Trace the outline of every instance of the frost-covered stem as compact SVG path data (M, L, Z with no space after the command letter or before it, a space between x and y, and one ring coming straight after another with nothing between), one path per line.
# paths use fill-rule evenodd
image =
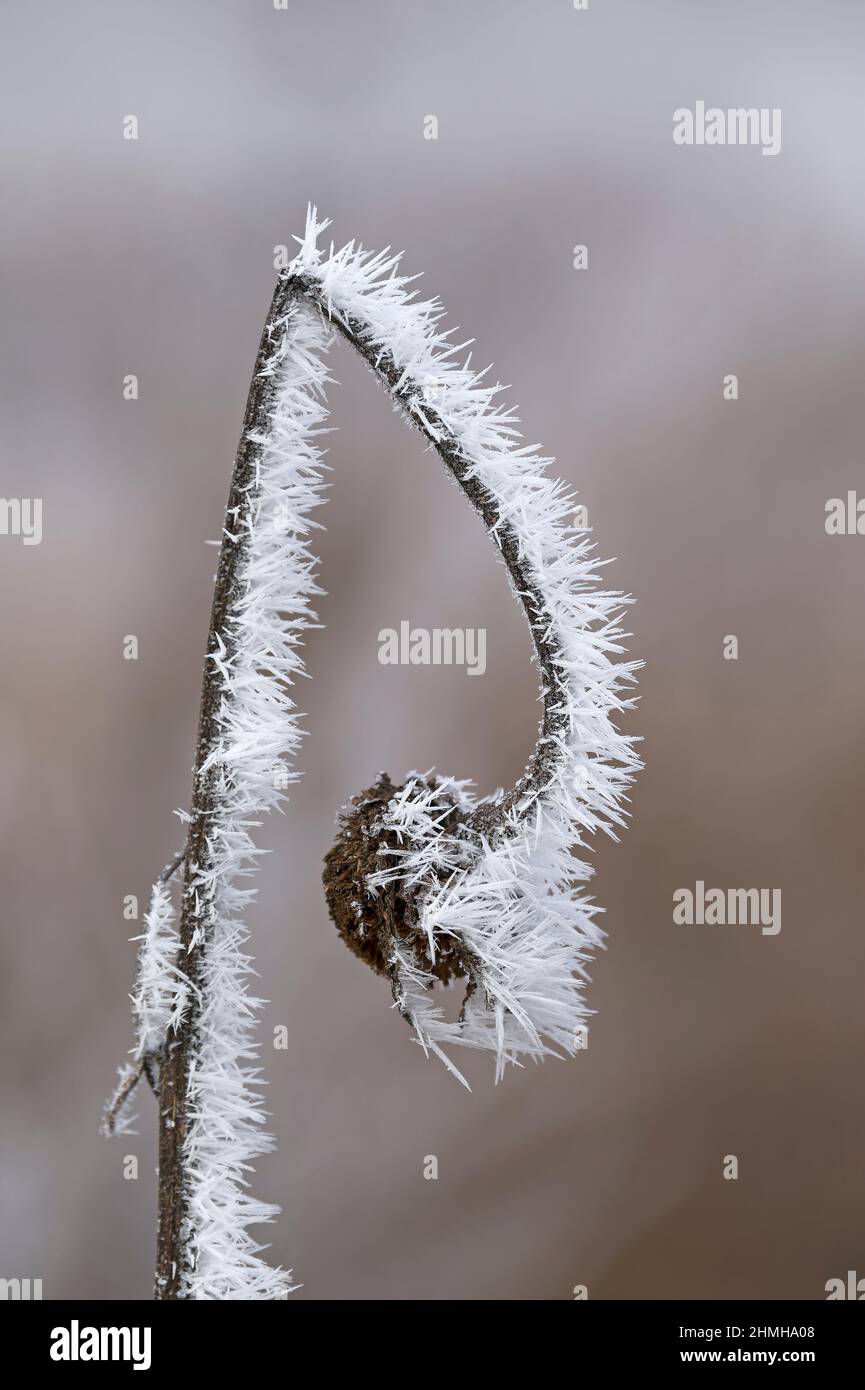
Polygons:
M156 1059L160 1083L158 1297L162 1299L281 1298L291 1291L290 1275L267 1266L249 1229L272 1220L278 1209L251 1196L245 1181L252 1161L273 1144L262 1132L252 1019L261 1002L248 995L245 912L255 893L241 885L259 853L249 833L260 815L279 806L303 731L290 689L303 672L302 635L314 624L315 556L308 542L324 486L318 437L327 418L325 353L335 331L353 346L410 423L426 438L484 522L528 620L540 673L543 716L536 748L515 788L478 801L462 781L413 773L400 788L385 777L356 803L326 864L325 885L334 921L348 944L391 980L395 1002L421 1044L466 1084L440 1044L494 1051L497 1079L521 1058L574 1053L585 1010L581 995L586 963L604 935L593 919L598 909L577 890L593 871L572 852L584 847L583 834L624 824L623 797L640 760L611 717L633 705L624 693L639 663L618 663L620 594L598 590L598 566L566 485L544 473L549 461L519 442L518 418L469 365L459 365L437 300L418 304L389 252L372 255L351 243L326 257L316 244L324 225L311 208L299 254L277 284L258 351L228 501L207 642L179 929L172 941L173 909L164 887L153 895L134 1004L140 1027L136 1058ZM469 980L458 1022L450 1022L429 994L433 984L461 976Z
M391 355L373 344L364 326L347 315L334 315L320 284L314 278L297 275L292 284L327 317L339 334L354 347L388 392L403 408L407 421L428 440L455 481L481 517L488 532L497 544L517 597L526 615L542 679L543 714L536 747L522 777L501 799L477 806L471 816L472 827L486 835L507 822L509 812L525 815L536 794L549 783L552 766L565 745L570 724L567 694L558 662L560 654L543 594L523 556L516 528L504 518L493 494L480 482L436 408L418 388L418 383L397 366Z
M229 613L238 593L238 579L249 534L244 524L255 490L256 441L265 430L278 393L277 376L269 370L280 336L276 326L283 322L291 299L298 296L323 313L366 362L389 393L408 411L417 392L387 353L375 352L361 326L329 314L318 283L301 275L278 281L259 346L230 489L212 604L202 689L188 839L184 853L184 892L179 931L180 963L192 987L185 1016L177 1032L169 1037L161 1058L159 1096L159 1225L155 1296L163 1301L180 1299L187 1268L184 1154L189 1125L190 1059L194 1055L201 1006L200 975L211 929L207 902L196 886L209 868L209 848L219 807L218 768L212 757L219 734L217 717L223 677L211 656L221 648L223 662L231 664ZM493 535L529 623L543 679L544 711L538 744L522 779L500 802L478 806L473 816L476 828L488 834L521 804L529 806L537 790L549 781L551 764L567 728L568 714L556 661L557 653L543 599L523 561L516 531L501 515L494 498L472 474L457 445L426 400L423 421L410 414L411 422L425 435Z
M216 744L221 678L212 654L231 643L226 620L238 590L238 577L249 535L243 523L248 513L254 488L256 447L251 436L264 426L277 394L276 378L267 371L279 341L275 326L284 315L294 287L278 282L260 341L229 493L213 597L203 677L188 837L184 855L184 892L179 930L180 962L192 986L189 1004L178 1032L167 1040L161 1061L159 1097L158 1200L159 1217L155 1295L160 1300L180 1299L188 1262L184 1153L189 1126L189 1078L202 1004L198 986L211 928L207 902L195 885L209 864L209 844L219 806L217 765L201 773Z

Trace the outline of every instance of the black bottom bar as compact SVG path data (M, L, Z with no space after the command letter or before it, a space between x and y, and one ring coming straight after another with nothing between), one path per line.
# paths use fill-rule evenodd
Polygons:
M220 1304L9 1302L5 1312L5 1332L24 1368L63 1378L76 1374L97 1375L101 1371L170 1375L241 1372L251 1379L280 1368L293 1378L310 1357L321 1372L333 1366L334 1352L344 1346L354 1369L378 1361L393 1372L403 1349L408 1357L443 1357L436 1376L449 1377L450 1350L441 1340L442 1320L395 1305L370 1319L370 1304L320 1303L303 1296L280 1305ZM550 1352L576 1372L589 1358L607 1370L690 1368L711 1365L732 1368L743 1365L810 1367L822 1374L846 1367L855 1374L865 1334L865 1315L841 1302L584 1302L564 1306L528 1302L524 1305L471 1302L455 1315L454 1330L462 1323L466 1353L472 1343L483 1371L518 1354L534 1359L526 1333L540 1333L552 1338L538 1347L537 1379ZM496 1327L503 1306L507 1311L507 1327Z

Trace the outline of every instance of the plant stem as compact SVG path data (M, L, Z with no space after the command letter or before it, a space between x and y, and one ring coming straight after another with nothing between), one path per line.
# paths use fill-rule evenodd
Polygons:
M200 771L218 738L219 674L211 655L223 645L230 661L233 641L227 619L238 590L238 577L246 546L246 520L255 483L256 446L249 435L264 428L275 397L277 379L267 371L279 342L274 328L283 315L294 288L281 279L276 288L259 345L230 487L213 596L202 685L189 831L184 858L184 890L179 932L179 965L192 984L188 1008L178 1032L166 1042L160 1065L158 1169L158 1229L155 1297L159 1300L180 1300L188 1264L184 1149L189 1127L188 1092L191 1059L195 1046L201 1009L199 981L210 930L209 902L195 884L209 861L209 841L217 808L214 791L218 770Z
M313 278L300 275L278 281L260 342L232 478L213 597L202 686L189 832L184 857L184 884L178 965L191 983L188 1008L179 1029L166 1044L161 1057L159 1097L159 1221L155 1297L161 1300L181 1300L189 1264L185 1147L191 1121L188 1100L191 1061L195 1051L201 1010L200 977L211 929L210 901L199 885L209 868L209 846L217 810L217 767L201 772L219 738L220 675L212 654L222 650L225 662L232 661L231 613L247 542L246 519L253 500L258 445L250 437L265 432L279 385L271 361L280 344L279 327L293 298L302 298L315 310L330 318L320 287ZM333 326L351 344L433 447L496 541L517 596L527 616L542 678L544 710L538 743L522 778L499 802L479 807L472 818L475 828L487 835L501 827L509 810L525 811L549 780L557 751L567 734L568 713L556 643L540 589L523 556L515 528L501 516L495 497L477 480L445 424L414 381L406 378L396 363L371 342L363 324L333 317ZM429 425L410 410L416 401Z
M342 337L354 347L391 397L402 405L407 421L425 437L438 454L445 467L484 522L487 531L497 544L516 596L526 615L541 677L543 712L537 744L521 778L497 803L480 804L470 819L474 828L487 836L503 824L508 811L520 806L524 811L549 781L560 744L570 734L566 682L557 661L560 654L541 589L523 555L517 531L511 523L502 517L495 496L475 477L456 440L432 403L425 399L418 384L396 364L390 354L381 351L370 341L363 324L333 315L331 321ZM298 276L293 283L325 316L330 317L328 303L315 279ZM414 401L422 407L422 419L410 409Z

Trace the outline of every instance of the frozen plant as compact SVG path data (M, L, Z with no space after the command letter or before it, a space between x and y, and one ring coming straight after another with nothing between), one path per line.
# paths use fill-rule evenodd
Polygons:
M434 1054L465 1084L450 1052L458 1045L490 1051L498 1080L508 1065L576 1051L584 1037L586 963L602 939L594 905L582 890L592 871L583 856L586 835L602 830L615 837L638 756L613 719L632 705L636 663L621 660L623 596L600 588L598 560L586 530L574 523L574 498L535 447L521 444L516 415L442 325L441 303L421 300L389 250L374 255L352 242L338 250L318 244L327 225L310 209L298 254L279 279L261 339L227 507L207 648L192 798L185 848L157 883L143 938L135 994L136 1046L105 1123L116 1130L142 1074L158 1089L160 1117L158 1299L278 1299L291 1291L291 1276L268 1266L250 1229L272 1219L277 1209L250 1196L246 1174L272 1141L264 1134L253 1026L260 1001L250 995L245 921L257 851L250 832L285 798L302 732L291 690L302 671L302 635L317 622L313 511L323 502L326 353L335 334L351 343L408 422L426 438L482 520L529 622L544 709L536 749L515 788L478 800L466 782L425 772L395 785L384 772L343 811L337 843L326 859L324 881L331 914L346 944L389 982L395 1002L424 1052ZM436 986L465 982L459 1020L446 1019ZM167 885L182 865L183 885L176 929Z

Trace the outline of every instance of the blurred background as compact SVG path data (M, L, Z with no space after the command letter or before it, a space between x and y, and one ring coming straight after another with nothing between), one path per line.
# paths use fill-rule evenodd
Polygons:
M567 0L411 0L157 3L47 1L6 9L3 69L3 496L44 499L42 545L0 537L0 817L3 863L0 1276L42 1278L45 1298L149 1298L155 1245L155 1103L142 1093L137 1138L101 1139L100 1109L131 1041L128 997L135 959L123 896L146 900L152 878L182 841L172 810L187 803L215 550L254 353L274 282L273 251L302 229L308 199L334 220L334 237L399 247L518 400L528 439L540 439L579 491L614 586L634 594L632 653L648 662L628 730L646 739L631 826L620 844L597 844L595 889L610 937L593 970L590 1049L493 1083L490 1059L465 1057L472 1095L424 1057L391 1007L388 988L345 950L327 916L319 876L338 808L384 767L398 780L413 767L473 778L483 793L515 780L534 742L538 709L526 627L476 517L342 345L333 352L332 496L321 541L324 629L310 635L304 779L284 816L267 825L252 944L268 1002L261 1033L277 1152L258 1164L255 1194L282 1204L272 1254L304 1283L298 1299L570 1299L578 1283L594 1298L823 1298L826 1280L865 1269L862 980L863 538L825 534L825 501L863 489L865 11L854 0L594 1L581 13ZM487 628L487 671L379 666L377 632L405 620L421 626ZM783 929L674 927L672 893L701 879L709 886L782 888ZM782 149L675 147L672 112L696 104L782 108ZM124 636L139 637L139 661L123 660ZM739 400L722 399L726 374L739 376ZM739 1181L723 1180L724 1156L738 1156ZM124 1155L139 1158L139 1180L123 1179ZM139 117L138 142L121 138L128 114ZM128 373L139 376L139 400L122 399ZM574 245L588 246L588 270L573 269ZM738 636L739 660L722 658L725 636ZM288 1050L271 1047L275 1025L288 1027ZM426 1155L438 1157L439 1180L423 1179ZM423 139L425 116L438 117L438 140Z

